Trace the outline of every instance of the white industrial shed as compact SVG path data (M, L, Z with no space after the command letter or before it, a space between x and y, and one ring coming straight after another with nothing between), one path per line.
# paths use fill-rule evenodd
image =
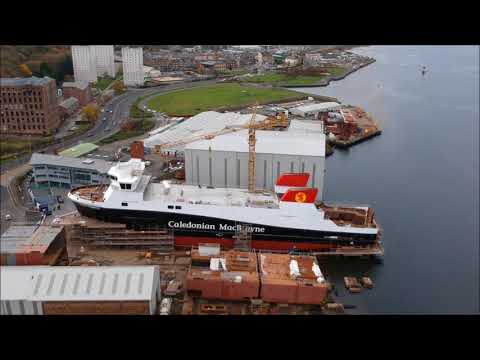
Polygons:
M144 140L144 146L152 148L156 145L161 145L186 139L190 137L206 134L221 130L227 127L246 125L250 120L253 114L243 114L231 112L225 113L221 113L213 111L207 111L194 116L172 127L166 131L159 133L153 135ZM255 118L256 121L262 121L267 117L263 115L257 114ZM172 147L172 150L177 150L182 151L184 147L182 146Z
M277 179L281 173L290 172L309 172L310 178L308 186L319 188L317 200L322 200L323 192L325 165L325 136L322 129L322 123L315 121L292 120L289 129L285 131L268 131L262 130L256 131L256 152L255 185L257 189L273 190ZM218 136L210 140L202 140L185 145L185 179L187 184L219 187L248 188L248 130L242 130L234 133Z
M70 267L54 266L11 267L5 266L0 268L1 278L1 313L10 315L31 314L91 314L100 313L123 314L155 314L160 296L160 275L158 266L136 266L126 267L122 266L100 267Z
M303 117L314 116L322 112L326 112L338 109L342 106L335 102L325 102L323 103L316 103L305 105L300 106L292 108L289 110L292 114Z

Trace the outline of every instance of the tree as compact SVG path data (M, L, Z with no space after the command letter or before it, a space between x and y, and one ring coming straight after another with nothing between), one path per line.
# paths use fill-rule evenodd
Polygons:
M22 74L27 77L31 77L32 76L32 72L28 66L28 65L24 63L24 64L19 65L19 68Z
M99 112L98 107L94 105L90 104L84 107L81 112L82 117L87 120L92 122L96 120L97 120Z
M125 90L124 83L122 81L116 80L112 85L113 90L114 90L116 95L123 93Z

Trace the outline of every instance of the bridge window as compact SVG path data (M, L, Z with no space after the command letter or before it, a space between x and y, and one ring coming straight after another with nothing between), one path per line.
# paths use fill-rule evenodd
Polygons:
M128 203L126 202L122 202L121 205L124 206L128 206Z
M131 184L125 184L125 188L128 190L132 189L131 188Z
M181 209L183 207L179 206L175 206L175 209Z
M168 209L172 209L175 207L172 205L168 205Z

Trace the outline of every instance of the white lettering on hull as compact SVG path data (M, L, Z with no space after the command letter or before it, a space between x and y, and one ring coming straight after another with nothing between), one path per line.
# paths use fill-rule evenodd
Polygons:
M189 229L208 230L212 230L217 231L215 224L196 223L192 223L190 220L188 223L181 221L177 222L173 221L169 221L167 225L171 228ZM237 231L241 229L241 225L237 225L219 224L219 231ZM251 232L264 233L266 229L263 227L251 226L247 226L247 231Z

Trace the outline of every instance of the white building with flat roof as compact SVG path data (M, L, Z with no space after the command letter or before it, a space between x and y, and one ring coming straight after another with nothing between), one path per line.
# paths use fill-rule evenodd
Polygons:
M123 47L122 50L123 76L123 81L126 86L139 86L144 84L144 78L143 55L143 49L140 47Z
M94 54L92 54L93 50L90 46L84 46L72 45L71 48L73 68L74 68L74 77L76 82L97 82L97 75L96 64Z

